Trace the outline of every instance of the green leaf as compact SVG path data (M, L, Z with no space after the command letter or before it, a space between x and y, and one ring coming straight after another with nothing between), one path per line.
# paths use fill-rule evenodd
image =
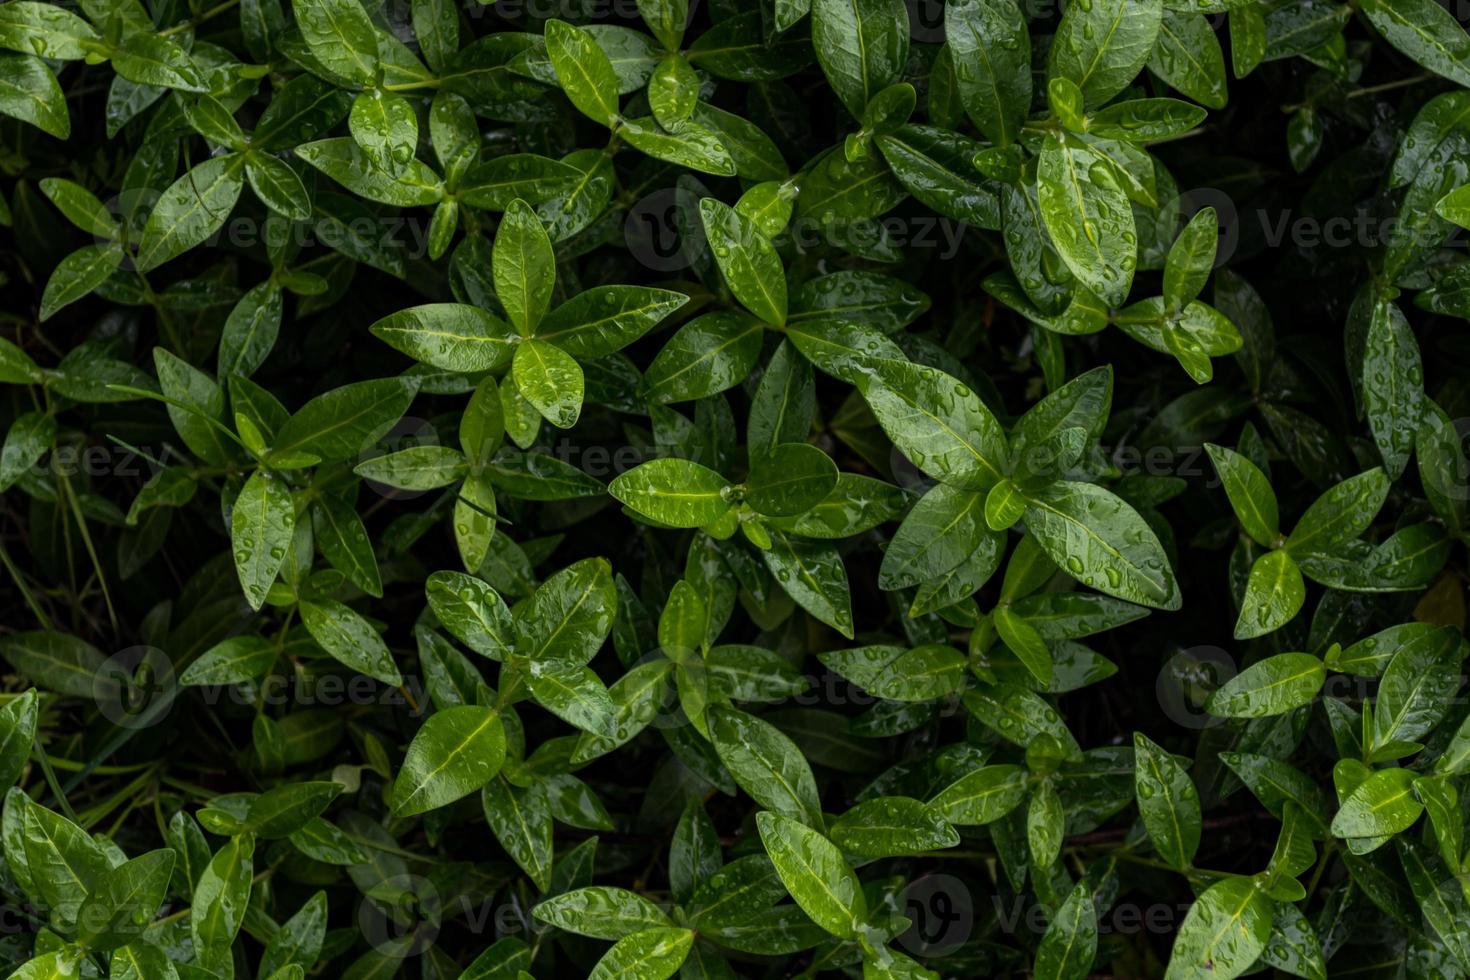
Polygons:
M1220 754L1220 758L1233 773L1241 779L1267 810L1279 819L1284 819L1284 809L1287 802L1294 803L1312 823L1314 836L1319 839L1325 837L1328 831L1327 822L1332 809L1326 793L1311 779L1288 763L1265 756L1245 753L1229 752Z
M552 869L552 821L542 784L536 783L526 789L514 787L502 777L495 777L482 789L482 801L487 821L499 843L542 891L549 889Z
M101 238L114 238L118 231L118 223L103 203L90 191L72 181L61 178L49 177L40 181L39 186L49 201L61 211L66 218L83 231ZM17 0L17 2L0 6L0 10L7 11L30 5L30 0ZM61 8L35 3L46 9L64 13Z
M236 153L208 159L194 167L167 188L153 207L138 242L135 262L139 271L147 272L202 243L219 229L229 217L242 190L244 157Z
M637 980L665 980L677 973L689 954L694 941L694 933L688 929L673 927L645 929L620 939L593 967L588 980L621 980L628 977Z
M807 443L787 443L773 448L770 454L754 463L746 483L746 504L758 513L775 517L792 516L806 512L824 499L836 487L838 476L836 464L821 450Z
M221 333L217 375L222 379L232 375L247 377L255 372L268 357L277 340L284 312L283 291L271 282L257 285L245 293L232 309Z
M416 391L416 384L409 378L386 378L352 383L331 390L311 400L282 424L272 442L267 462L308 454L323 462L344 461L357 455L388 432L408 408Z
M302 905L300 909L282 924L280 929L266 946L260 961L260 973L264 976L274 976L277 971L296 965L304 969L315 965L325 937L327 913L327 897L325 891L318 891Z
M175 42L161 34L139 31L124 37L119 45L112 53L112 63L119 76L138 85L174 88L191 92L205 92L206 88L202 77L187 52Z
M648 99L655 118L665 129L677 131L678 127L690 118L697 104L700 86L699 78L687 61L683 57L671 56L663 59L655 68L648 84Z
M936 809L910 797L882 796L859 803L850 809L831 825L829 832L831 840L846 853L868 858L897 856L956 846L960 841L959 835Z
M395 178L404 172L415 153L419 136L417 115L406 99L394 93L375 89L359 94L354 101L349 118L349 125L352 136L374 167Z
M257 470L248 479L236 499L231 512L231 544L240 583L252 608L258 609L262 606L286 559L296 525L295 503L289 490L279 477L265 470Z
M976 689L965 692L963 699L966 709L984 724L1014 744L1025 747L1043 736L1061 746L1064 757L1073 758L1080 756L1080 750L1061 716L1045 701L1031 691L1012 684L1002 682L985 689Z
M1230 980L1248 971L1264 949L1270 936L1272 916L1270 903L1249 878L1231 877L1216 882L1204 891L1191 907L1175 938L1166 975L1167 980Z
M495 291L512 325L524 336L530 336L548 309L556 278L555 259L549 236L534 210L522 200L515 200L509 205L497 230L492 256Z
M684 459L666 458L643 463L613 480L608 489L614 497L640 515L667 527L700 527L716 521L732 508L727 494L732 485L717 473L699 464Z
M876 137L875 143L897 179L913 197L942 215L985 228L998 228L1001 223L999 200L994 192L977 181L970 172L970 162L978 145L962 136L927 126L908 125Z
M1162 546L1145 521L1119 497L1093 484L1061 482L1029 495L1025 516L1026 527L1056 564L1082 583L1110 595L1153 608L1177 609L1182 599Z
M534 154L512 153L486 160L470 168L459 183L458 192L462 201L470 207L493 211L506 211L517 199L541 204L573 189L587 177L574 166Z
M87 898L110 869L110 863L101 846L73 822L29 800L18 789L7 797L6 814L16 807L21 827L21 838L13 841L6 836L8 860L19 852L23 854L28 894L37 898L49 910L51 927L70 932L77 926L79 914Z
M1386 498L1391 482L1382 469L1375 468L1338 483L1322 494L1311 504L1287 539L1285 547L1292 555L1305 555L1325 552L1360 535L1373 521Z
M1195 128L1207 118L1206 111L1189 103L1169 98L1143 98L1112 103L1099 109L1087 118L1087 132L1105 139L1145 142L1179 136Z
M750 797L767 810L810 826L823 826L815 781L807 761L793 741L768 722L728 706L715 705L708 709L708 724L710 740L723 763Z
M1068 136L1050 137L1045 141L1040 154L1038 188L1040 212L1047 231L1065 265L1083 285L1112 306L1122 305L1129 293L1136 264L1136 234L1132 210L1108 158L1095 147ZM1093 5L1095 10L1114 5L1107 0L1098 0Z
M1374 304L1363 353L1362 380L1363 405L1386 472L1391 480L1396 480L1406 468L1423 415L1423 370L1418 342L1407 320L1394 302L1384 300Z
M603 558L589 558L577 562L549 577L528 601L518 605L514 611L517 652L533 661L553 659L581 666L590 661L611 631L617 607L616 589L609 563Z
M85 956L85 948L68 945L62 948L38 955L23 964L9 975L16 980L71 980L79 975L79 965Z
M1470 903L1463 894L1463 890L1450 880L1445 868L1428 853L1427 849L1413 841L1401 838L1395 841L1401 863L1416 901L1436 940L1453 958L1455 967L1463 971L1470 962L1470 937L1465 929L1470 915Z
M372 201L393 206L422 206L436 204L445 196L444 184L426 165L416 159L406 160L400 175L394 176L376 168L366 152L350 137L336 137L299 145L294 148L295 155L312 167L322 172L355 194ZM322 202L319 196L317 204L320 211Z
M22 693L9 701L0 710L0 791L9 791L24 769L36 734L38 719L38 693L33 689Z
M1134 733L1135 772L1135 793L1140 814L1150 839L1161 858L1173 867L1183 870L1190 867L1200 844L1202 821L1199 794L1188 774L1178 760L1140 733Z
M1171 86L1203 105L1216 109L1224 108L1227 100L1227 89L1223 53L1210 20L1203 13L1182 13L1170 10L1165 12L1158 29L1157 40L1148 61L1150 71Z
M1281 714L1311 702L1321 689L1325 679L1325 667L1320 659L1309 653L1286 653L1270 657L1253 664L1222 685L1209 699L1207 707L1211 714L1221 717L1261 717Z
M940 370L908 362L874 359L871 372L858 380L858 386L884 431L897 447L921 470L942 482L966 490L984 490L1002 478L1005 439L993 415L968 387Z
M262 677L269 671L279 654L274 644L257 634L229 638L208 649L181 674L180 683L185 686L221 685L242 683Z
M301 603L298 609L310 635L329 655L348 667L390 686L400 686L402 678L385 643L367 620L344 604L328 599Z
M106 659L98 650L78 637L60 632L47 630L12 633L0 640L0 653L21 674L44 689L79 698L93 698Z
M207 969L212 965L229 964L232 960L231 947L245 917L252 887L253 870L254 838L248 835L232 838L215 853L195 885L190 913L190 934L194 947L196 961Z
M41 300L40 317L42 321L48 319L60 309L89 295L109 278L122 262L124 255L123 247L117 243L104 243L82 247L64 258L51 273Z
M603 735L611 732L616 709L607 690L594 672L585 666L556 660L533 660L527 665L525 677L532 695L544 708L575 727L594 734Z
M312 519L314 542L332 567L343 573L355 585L370 595L380 597L382 593L382 580L373 546L362 520L354 509L344 501L323 497L312 509Z
M1390 3L1385 0L1365 0L1360 9L1373 26L1389 43L1420 65L1463 86L1470 85L1470 38L1461 24L1452 14L1431 0L1406 0Z
M27 54L0 53L0 114L24 121L59 139L65 139L70 135L71 125L64 95L54 75L40 58Z
M537 339L556 345L577 358L596 358L615 352L634 342L690 301L684 293L651 287L620 285L608 285L585 290L551 311L537 327Z
M537 339L527 339L517 346L513 360L512 373L519 392L546 419L559 428L568 429L575 425L581 411L585 390L584 374L579 364L561 348Z
M1340 838L1386 837L1402 832L1414 824L1424 809L1413 795L1412 786L1416 774L1404 769L1383 769L1375 772L1358 785L1347 797L1331 822L1331 833Z
M622 888L594 886L574 890L552 897L538 904L532 911L536 919L564 930L594 938L615 941L646 929L669 928L673 923L657 905L640 895Z
M1232 508L1246 533L1261 546L1267 548L1274 547L1280 534L1277 498L1267 478L1253 462L1243 455L1224 447L1206 443L1206 449L1224 488Z
M671 51L679 48L689 17L688 3L683 0L638 0L637 6L640 15L653 34L666 49Z
M396 349L426 364L449 371L470 372L497 370L510 363L516 347L512 330L505 322L475 307L462 304L443 303L411 307L378 320L369 328L375 336Z
M58 60L74 60L86 57L89 49L86 43L100 40L99 35L86 21L69 10L46 3L29 0L20 0L0 7L0 46L15 51Z
M617 94L619 89L611 62L586 30L552 18L545 25L546 48L561 87L576 108L593 120L611 128L618 120Z
M817 59L834 92L854 117L860 118L867 105L879 91L898 81L908 59L909 49L908 11L900 0L811 0L811 40Z
M1215 261L1218 242L1218 220L1215 209L1206 207L1194 215L1175 241L1167 256L1164 272L1163 296L1167 305L1172 311L1181 311L1202 292Z
M245 827L261 839L277 839L289 836L314 818L318 817L343 790L343 785L333 781L309 781L281 785L268 790L252 800L246 815Z
M1036 952L1033 970L1036 980L1082 980L1089 974L1097 952L1099 928L1092 893L1084 881L1072 889L1049 923Z
M223 414L225 398L223 391L213 379L162 348L154 348L154 362L163 395L170 400L167 410L171 420L190 451L206 461L224 465L232 454L230 444L221 433L220 420Z
M506 735L499 714L495 709L473 705L462 705L438 711L430 716L414 737L393 785L392 808L396 816L409 816L445 806L480 789L498 774L506 753Z
M893 701L927 701L942 697L960 688L966 667L964 656L952 647L939 644L931 644L912 648L894 645L867 646L819 654L819 660L831 670L873 694Z
M1012 765L988 765L971 771L948 784L929 800L928 805L951 823L957 825L985 825L1000 819L1017 807L1027 795L1026 772L1019 767Z
M998 146L1007 146L1018 135L1030 108L1032 97L1031 64L1031 42L1025 19L1014 0L963 0L945 6L945 36L950 54L959 97L968 116L985 137Z
M1270 551L1257 559L1251 567L1234 633L1235 639L1249 639L1275 631L1290 622L1300 610L1305 598L1305 586L1299 566L1286 550Z
M704 230L721 272L735 297L757 317L769 324L780 326L785 323L787 312L787 292L784 270L772 244L749 219L716 199L705 198L700 201L700 212Z
M1460 681L1461 663L1464 657L1463 641L1449 628L1440 628L1419 642L1405 643L1394 652L1382 674L1373 706L1370 753L1374 760L1378 760L1377 749L1395 744L1415 742L1430 733L1445 715Z
M1065 77L1077 84L1084 94L1088 106L1103 105L1132 82L1149 58L1158 37L1163 16L1163 0L1096 0L1088 4L1079 3L1066 8L1050 48L1048 75L1052 77Z
M717 132L697 122L687 121L681 124L677 132L666 132L651 118L641 119L624 119L617 132L620 138L629 145L653 158L701 172L719 176L733 176L737 173L735 160Z
M514 644L514 627L509 611L495 590L478 578L458 572L440 571L429 575L426 588L429 605L444 628L476 652L491 659L504 660Z
M57 428L54 416L33 411L25 413L16 418L6 433L3 445L0 449L0 491L8 489L35 467L48 451L56 444Z
M682 326L653 360L643 378L643 391L650 400L661 403L670 403L707 397L734 386L747 376L759 359L765 327L761 321L740 311L724 310L705 314Z
M832 627L850 640L854 634L850 591L845 567L837 548L826 542L803 540L774 529L771 534L771 548L761 551L761 558L782 589L800 606L820 621Z
M1018 658L1034 678L1043 686L1049 685L1053 675L1053 655L1046 642L1036 628L1005 605L996 608L992 614L992 622L1008 650Z
M867 906L860 884L837 847L820 833L791 818L774 812L762 811L755 816L762 842L782 882L800 907L813 921L833 935L844 938L856 935L867 917Z
M626 743L653 721L660 710L664 708L663 698L666 693L666 677L673 668L672 661L662 660L639 664L610 686L608 693L613 703L614 712L607 726L607 734L585 733L580 736L572 756L573 762L583 762L609 752Z
M293 0L292 5L296 21L307 47L324 68L348 82L364 87L375 83L378 67L378 44L376 31L363 8L356 0Z

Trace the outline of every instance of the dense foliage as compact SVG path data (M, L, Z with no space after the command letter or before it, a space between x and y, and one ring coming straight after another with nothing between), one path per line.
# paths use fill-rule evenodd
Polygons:
M0 5L1 427L0 974L137 980L599 977L1235 977L1249 972L1442 978L1470 976L1470 709L1463 684L1470 398L1470 267L1459 248L1470 199L1470 8L1428 0L654 0L472 3L335 0L11 0Z

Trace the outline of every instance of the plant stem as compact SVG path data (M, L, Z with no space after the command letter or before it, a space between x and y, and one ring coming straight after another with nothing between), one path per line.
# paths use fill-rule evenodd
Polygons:
M208 10L193 19L174 25L159 32L160 36L168 36L194 29L209 20L237 6L241 0L223 0L225 1Z

